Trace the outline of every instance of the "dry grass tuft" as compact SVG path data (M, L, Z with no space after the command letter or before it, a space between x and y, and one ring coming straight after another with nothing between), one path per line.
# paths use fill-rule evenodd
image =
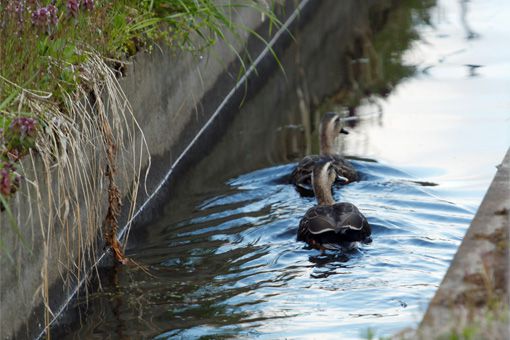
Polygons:
M37 114L43 130L36 141L36 152L32 149L26 159L20 163L20 172L24 177L23 184L25 188L18 193L16 202L10 202L11 209L15 210L26 204L27 210L14 212L17 226L38 225L39 231L32 231L32 240L23 251L41 253L41 285L37 292L46 307L45 319L47 326L54 313L50 307L49 286L58 275L68 285L68 289L86 276L90 264L95 262L100 248L97 235L104 234L106 245L112 248L115 258L122 263L128 263L116 235L118 227L122 196L127 196L129 214L128 219L132 216L140 184L143 154L150 159L146 142L128 101L119 84L113 71L101 57L93 53L87 53L87 61L82 65L80 85L74 93L65 93L63 105L51 100L51 94L41 95L22 89L16 99L21 107L26 107ZM50 258L58 260L59 266L49 267ZM25 236L31 234L25 230ZM40 299L35 296L34 302Z

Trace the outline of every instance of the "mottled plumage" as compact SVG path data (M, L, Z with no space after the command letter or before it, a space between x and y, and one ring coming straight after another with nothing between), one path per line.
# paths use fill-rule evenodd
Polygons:
M296 186L297 190L303 195L309 196L313 196L313 190L311 182L311 175L314 165L320 162L324 162L331 161L337 175L336 179L337 183L345 184L359 180L358 179L358 174L350 162L338 155L311 155L303 158L298 164L291 174L291 183Z
M331 187L337 176L336 169L331 161L324 162L320 161L314 164L311 177L311 181L318 205L311 208L306 212L299 225L298 231L297 240L306 242L312 247L320 250L331 249L350 248L357 242L370 242L371 228L367 220L357 207L351 203L335 203L331 191Z
M367 220L357 207L350 203L337 203L331 206L323 205L319 205L309 209L301 220L299 226L297 240L306 242L311 246L317 249L338 249L341 247L350 247L353 242L368 242L371 230Z

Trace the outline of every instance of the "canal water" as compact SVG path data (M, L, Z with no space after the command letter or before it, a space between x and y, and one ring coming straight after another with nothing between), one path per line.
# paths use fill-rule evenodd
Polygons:
M371 34L361 36L347 55L347 80L313 105L302 97L302 88L283 88L297 93L297 112L280 107L268 115L269 96L264 92L244 104L230 130L206 158L186 174L158 219L133 229L126 255L145 266L149 274L136 268L119 267L101 271L101 289L76 302L77 319L55 330L59 338L104 339L195 339L253 338L270 339L366 339L369 332L386 337L404 328L416 326L440 282L510 142L510 48L505 43L510 34L510 4L507 0L445 1L404 1L400 5L372 13ZM355 203L368 218L373 230L373 242L348 252L322 254L295 240L298 221L315 200L300 196L286 180L300 156L318 151L317 132L319 119L324 111L338 111L349 117L346 122L351 133L338 141L338 151L352 158L362 180L334 190L335 200Z

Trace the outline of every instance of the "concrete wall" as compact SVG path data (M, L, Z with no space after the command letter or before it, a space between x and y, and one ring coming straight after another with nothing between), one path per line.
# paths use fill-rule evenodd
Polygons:
M509 256L510 238L510 148L506 154L462 242L444 278L430 304L417 331L409 330L395 338L416 339L497 339L505 340L510 338L509 281L510 260Z

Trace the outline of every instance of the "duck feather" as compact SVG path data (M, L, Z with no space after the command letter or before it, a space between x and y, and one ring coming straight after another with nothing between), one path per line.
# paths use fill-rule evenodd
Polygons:
M308 242L313 239L320 244L333 244L341 242L353 242L362 241L370 235L371 231L368 222L363 214L359 211L357 207L350 203L337 203L330 206L320 205L310 208L305 214L300 223L298 231L298 240L302 240Z
M311 183L311 176L314 166L318 163L331 161L334 168L339 178L343 178L343 181L336 181L345 184L356 181L359 179L356 171L350 162L338 155L310 155L303 158L298 164L291 174L291 183L304 190L303 194L313 195L313 189Z

